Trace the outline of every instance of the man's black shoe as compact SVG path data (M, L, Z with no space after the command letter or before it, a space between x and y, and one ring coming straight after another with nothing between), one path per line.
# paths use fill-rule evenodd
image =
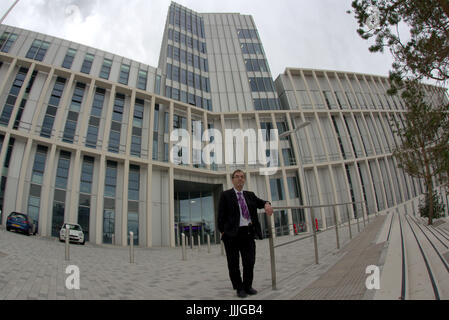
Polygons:
M241 298L246 298L247 296L247 294L245 290L241 289L242 290L237 290L237 296Z
M245 292L249 295L256 295L258 293L257 290L256 290L252 288L248 288L250 289L245 289Z

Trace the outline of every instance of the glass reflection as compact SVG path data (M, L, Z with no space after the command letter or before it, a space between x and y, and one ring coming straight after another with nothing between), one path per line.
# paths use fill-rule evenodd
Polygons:
M186 241L188 246L192 247L198 245L198 237L201 244L207 244L207 236L209 233L211 243L216 243L215 230L215 218L213 192L208 191L206 192L175 192L175 212L176 244L181 245L180 237L183 232L186 236Z

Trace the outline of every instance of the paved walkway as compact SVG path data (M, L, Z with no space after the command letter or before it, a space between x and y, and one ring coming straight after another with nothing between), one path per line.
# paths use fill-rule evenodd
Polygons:
M294 297L295 300L318 299L323 300L327 299L336 300L359 300L363 299L368 290L365 284L368 275L366 271L367 266L374 265L378 266L384 243L376 244L375 241L380 230L384 224L387 216L379 216L374 222L367 226L364 232L358 235L346 246L341 251L346 255L318 279Z
M16 234L0 228L0 299L45 299L108 300L112 299L179 300L242 300L237 297L229 279L225 257L221 253L221 247L217 245L212 246L211 253L207 253L207 247L187 249L187 261L182 261L182 252L180 248L135 248L135 263L129 264L129 248L93 245L88 243L84 246L70 245L70 261L65 261L65 244L54 239ZM384 242L375 243L376 235L385 228L386 216L378 216L363 228L363 222L351 226L353 241L349 240L348 226L339 227L341 250L337 250L335 229L318 233L319 265L315 264L313 237L276 248L276 262L277 290L272 290L272 284L268 240L257 241L257 248L254 287L259 291L258 295L244 300L337 299L372 299L374 295L366 290L365 282L368 275L364 271L369 264L378 265ZM80 271L80 290L70 290L66 288L66 281L70 275L65 272L68 265L76 265ZM286 243L299 237L288 236L275 239L277 244Z

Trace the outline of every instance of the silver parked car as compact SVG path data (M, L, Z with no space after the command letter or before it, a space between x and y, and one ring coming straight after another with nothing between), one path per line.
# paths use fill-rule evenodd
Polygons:
M64 242L66 238L66 228L68 225L69 229L69 237L70 237L69 241L71 242L75 242L79 243L83 245L85 244L84 234L82 229L80 225L78 224L64 223L64 224L61 229L59 235L59 241Z

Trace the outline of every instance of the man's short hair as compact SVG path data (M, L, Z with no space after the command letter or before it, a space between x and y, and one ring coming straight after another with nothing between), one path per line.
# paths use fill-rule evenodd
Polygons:
M239 169L236 170L232 173L231 178L234 179L234 175L239 172L243 173L245 178L246 176L245 172Z

